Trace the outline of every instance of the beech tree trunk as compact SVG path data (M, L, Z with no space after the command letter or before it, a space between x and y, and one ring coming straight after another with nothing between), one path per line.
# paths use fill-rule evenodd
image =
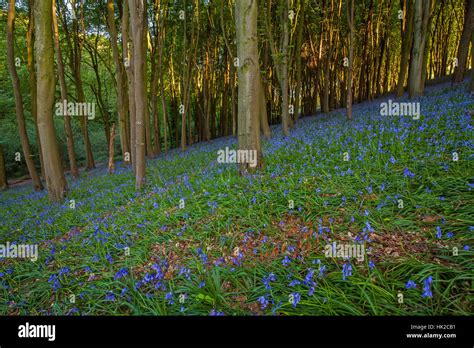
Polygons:
M34 4L35 0L29 0L28 5L28 28L26 37L27 47L27 65L29 77L29 83L31 103L31 111L32 117L34 121L36 140L39 156L41 168L40 170L41 174L41 178L45 179L44 178L44 165L41 148L41 143L39 137L38 127L37 122L37 112L36 89L36 75L34 63L34 17L33 12Z
M145 183L145 144L145 118L147 114L145 110L148 107L145 86L145 71L146 49L146 0L129 0L129 6L132 30L133 48L133 60L134 68L133 70L135 90L136 122L130 126L136 129L136 141L135 145L136 149L136 188L141 189Z
M353 59L354 33L354 0L348 0L347 5L346 3L347 9L347 13L349 29L350 30L349 37L349 60L348 64L349 64L348 68L347 91L347 101L346 105L347 111L347 119L352 121L352 81Z
M413 39L413 30L414 8L415 0L404 0L403 5L404 3L404 16L402 24L402 44L400 62L400 68L398 77L397 90L397 96L399 97L403 96L404 91L404 87L409 65L409 60Z
M410 62L408 82L408 87L409 95L411 98L423 95L423 68L426 39L428 35L427 31L429 22L431 2L430 0L415 0L414 13L413 43Z
M109 139L109 145L108 143L109 149L109 155L108 168L108 172L109 174L113 174L115 170L114 157L114 149L115 129L115 123L113 123L111 129L111 131Z
M15 67L14 44L14 33L15 11L15 0L10 0L9 5L7 21L7 57L8 69L10 73L12 82L15 100L16 114L20 139L25 160L35 191L41 191L43 187L36 169L33 158L27 133L20 84L19 78Z
M457 66L454 72L454 83L460 83L464 78L464 76L468 59L470 39L473 31L474 23L474 0L465 0L465 10L463 30L461 36L458 47L457 58Z
M0 191L6 190L8 188L8 184L6 172L5 162L3 150L2 146L0 144Z
M126 119L128 115L127 104L126 99L128 95L126 87L126 80L124 64L120 57L118 47L117 29L115 23L115 17L114 4L113 0L107 0L107 24L109 29L111 46L115 68L115 78L117 86L117 108L119 123L119 130L121 147L124 158L124 164L130 164L125 155L126 153L130 153L130 149L129 138L127 132L127 123Z
M257 166L252 168L249 163L240 163L240 174L254 170L262 165L262 158L260 142L259 108L260 98L259 94L261 89L258 83L255 83L259 78L258 44L257 29L257 12L258 14L257 0L241 0L235 2L236 13L237 55L240 63L238 69L238 142L240 150L256 151L257 157Z
M52 25L52 0L42 0L35 3L35 34L37 43L35 52L37 71L38 128L42 147L45 169L45 177L48 191L48 195L51 201L59 201L63 199L67 190L67 185L62 167L53 119L53 108L55 87L54 74L54 55Z

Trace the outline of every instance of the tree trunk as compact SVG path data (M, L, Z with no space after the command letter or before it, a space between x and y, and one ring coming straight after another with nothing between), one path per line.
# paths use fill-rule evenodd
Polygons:
M471 34L471 73L470 90L471 94L474 94L474 29Z
M64 69L61 47L60 48L58 25L56 15L56 7L55 0L52 0L53 29L54 39L54 45L57 58L57 64L58 72L61 94L61 102L66 101L66 104L68 97ZM71 175L73 179L77 179L79 176L79 172L75 152L73 133L71 123L70 115L67 114L67 110L63 110L64 124L64 128L66 136L67 144L68 155L70 167Z
M473 31L474 21L474 0L465 0L465 9L464 22L462 34L459 42L457 56L457 66L454 73L454 83L460 83L464 78L464 76L468 59L470 39Z
M260 103L259 107L260 107L259 111L260 117L260 123L261 129L265 138L267 139L271 137L271 131L269 126L268 119L266 104L267 103L263 82L261 77L259 73L259 83Z
M2 146L0 144L0 191L6 190L8 188L8 184L6 172L5 162L3 150Z
M15 100L16 114L21 144L27 167L35 190L40 192L43 188L43 187L35 166L27 133L20 84L19 78L15 67L14 44L14 33L15 11L15 0L10 0L9 5L7 23L7 54L8 68L11 76Z
M134 173L136 173L136 115L135 94L136 92L134 78L134 55L130 51L133 47L133 43L130 42L129 37L129 2L126 0L124 3L122 19L122 29L123 53L125 62L124 65L126 70L128 85L128 99L129 113L130 143L130 159Z
M115 170L114 157L114 149L115 129L115 123L113 123L111 129L111 133L109 139L109 155L108 168L108 172L109 174L113 174Z
M414 9L415 0L404 0L404 16L402 24L402 43L400 63L400 68L398 77L397 90L397 96L399 97L403 96L404 90L405 80L407 75L409 63L409 58L413 40L413 31Z
M124 158L124 164L130 164L130 161L126 161L125 156L126 153L130 153L130 148L129 139L127 133L127 125L126 120L128 111L126 107L127 106L125 100L128 96L126 88L126 80L123 62L120 58L119 54L118 45L117 31L115 23L115 19L114 4L113 0L107 0L107 24L109 29L111 46L115 68L115 76L117 87L117 108L119 123L119 130L121 147Z
M347 101L346 105L347 109L347 119L352 121L352 81L353 59L354 33L354 1L356 0L348 0L347 7L348 26L350 31L349 36L349 54L347 86ZM349 6L349 1L351 2Z
M62 167L61 162L53 119L53 107L55 87L54 74L54 55L52 25L52 0L42 0L35 3L35 33L37 45L36 50L37 81L38 123L39 132L42 148L45 167L45 175L48 192L49 197L51 201L59 201L63 199L67 190L67 185Z
M26 37L27 45L27 65L29 77L29 83L31 102L31 111L32 117L34 121L36 141L37 146L38 150L41 168L41 178L45 179L44 178L44 165L41 148L41 143L39 137L38 127L37 122L37 112L36 89L36 74L34 64L34 15L33 17L34 0L29 0L28 9L28 28Z
M414 13L413 45L412 47L409 71L408 86L409 95L411 98L421 96L423 92L422 80L424 56L426 42L428 22L430 15L431 0L415 0Z
M136 188L141 189L145 183L145 140L145 122L147 103L147 99L145 87L145 73L146 45L146 0L129 0L129 6L131 22L133 42L134 79L135 93L136 119L135 124L131 124L132 128L136 128Z
M302 75L301 52L303 37L303 30L304 26L306 5L306 1L302 1L300 5L300 14L298 26L297 31L297 42L295 51L296 69L296 80L295 103L295 124L300 116L301 110L301 97Z
M262 166L262 157L260 143L259 106L260 99L259 95L260 91L259 84L254 81L258 81L259 75L257 24L257 0L240 0L235 3L236 13L237 53L240 62L238 70L238 80L239 84L238 93L238 141L240 150L255 151L257 163L256 167ZM250 163L240 163L240 173L255 170L255 167L251 167Z
M288 11L289 4L289 0L283 0L282 26L283 36L282 52L281 74L281 78L282 104L282 123L283 131L284 135L288 136L288 127L290 126L289 103L288 86L289 88L288 77L288 52L289 32L288 27L289 15Z

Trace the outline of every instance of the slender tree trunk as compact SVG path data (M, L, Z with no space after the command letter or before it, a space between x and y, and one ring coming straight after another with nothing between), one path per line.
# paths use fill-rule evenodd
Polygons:
M157 61L159 54L159 36L160 34L157 28L156 36L154 39L154 43L153 48L150 55L151 59L151 85L150 89L151 95L150 97L151 101L151 105L153 124L153 131L154 135L153 150L154 156L158 155L161 151L161 139L159 118L158 109L158 94L159 74L158 70ZM155 17L160 15L159 14L158 10L155 6ZM157 27L159 27L159 23L156 23Z
M259 76L259 91L260 99L259 97L260 103L259 108L260 117L260 121L261 129L265 138L267 138L267 139L271 137L271 132L268 121L267 109L266 104L267 103L263 82L261 76Z
M0 191L2 191L8 189L8 184L6 172L5 162L3 150L2 146L0 144Z
M288 87L289 89L288 76L288 49L289 37L288 22L289 20L288 15L289 0L283 0L282 26L283 36L282 52L281 77L282 103L282 122L283 132L287 137L289 133L287 128L290 126L289 103L289 94Z
M402 43L400 63L400 68L398 77L397 92L397 96L399 97L403 96L404 90L405 80L407 75L409 64L409 58L413 40L413 30L414 8L415 0L404 0L404 15L402 25Z
M26 39L27 43L27 65L29 77L29 83L31 102L31 111L32 117L34 121L36 141L37 146L38 150L41 168L41 178L45 179L44 178L44 163L42 155L41 144L39 137L38 127L37 122L37 111L36 88L36 74L34 64L34 18L33 14L34 4L35 0L29 0L28 11L28 27Z
M350 29L349 38L349 54L347 86L347 102L346 106L347 110L347 119L352 121L352 83L353 57L354 35L354 0L348 0L347 5L347 12L349 31Z
M164 76L163 78L164 73L162 64L162 60L164 41L163 25L161 24L163 21L160 16L159 49L158 62L160 89L160 96L162 108L163 120L164 145L165 153L168 149L168 138L167 123L168 125L167 116L167 109L165 91L164 80Z
M127 124L126 120L127 116L127 105L125 100L128 96L126 88L126 80L123 62L120 58L119 54L118 45L117 31L115 23L115 19L114 4L113 0L107 0L107 23L110 35L110 40L115 68L115 78L117 86L117 108L119 123L119 130L122 153L125 159L125 154L130 152L129 138L127 134ZM124 160L124 164L130 164L130 161Z
M27 167L35 190L39 191L43 189L43 187L35 166L27 133L21 91L19 78L15 67L14 44L14 33L15 11L15 0L10 0L9 5L7 21L7 59L9 72L10 72L15 100L16 114L21 144Z
M111 133L109 139L109 155L108 168L108 172L109 174L113 174L115 170L114 157L114 149L115 129L115 123L113 123L111 129Z
M145 113L144 116L145 140L145 146L146 154L149 158L153 158L154 156L152 137L151 126L150 114L148 102L147 98L144 108ZM144 23L145 27L143 37L144 42L143 43L144 48L143 49L144 59L143 63L144 79L143 79L145 94L146 95L148 88L147 89L148 80L146 76L147 70L147 56L148 48L147 50L148 42L148 31L147 14L145 11L144 18Z
M66 104L68 97L64 69L61 47L60 47L58 26L56 14L56 5L55 0L52 0L53 29L54 39L54 45L57 58L57 64L58 72L61 94L61 102L66 101ZM79 176L79 172L75 153L75 149L72 129L70 115L67 114L67 110L63 110L64 124L64 128L66 136L67 144L68 155L70 167L71 175L73 179L77 179Z
M428 20L429 21L431 1L429 0L415 0L414 15L414 34L409 71L408 84L409 95L411 98L419 96L423 94L422 78L425 47L426 43Z
M471 94L474 94L474 29L471 34L471 73L470 90Z
M465 0L465 9L464 22L462 34L459 42L457 56L457 66L454 73L454 83L460 83L464 78L464 76L468 59L470 39L472 35L474 24L474 0Z
M305 19L306 1L301 1L300 8L300 13L298 26L297 31L297 40L295 52L296 68L296 79L295 104L295 111L296 109L295 118L295 124L300 116L301 110L301 97L302 75L301 51L303 39L303 31Z
M76 86L77 102L81 103L85 103L85 96L83 86L81 69L82 61L82 53L83 45L79 33L79 20L75 17L72 22L73 42L71 49L73 57L72 62L72 66L74 81ZM86 156L86 170L90 170L96 168L89 136L88 125L88 117L85 115L80 115L80 125L84 143L84 148ZM72 0L72 5L75 10L76 4L76 0ZM81 10L81 21L83 21L84 10Z
M49 198L53 201L59 201L63 199L67 190L67 185L62 167L53 119L53 107L55 86L54 75L54 55L52 25L52 0L42 0L35 3L35 33L37 45L36 50L37 82L38 120L38 126L42 147L45 169L45 175Z
M145 119L146 115L145 108L147 108L147 99L145 87L145 75L146 43L145 39L146 31L146 0L129 0L129 6L133 38L134 83L135 87L136 122L131 124L132 128L136 128L136 185L137 189L141 189L145 183L145 169L146 164L145 159Z
M124 65L126 70L128 85L128 98L129 114L130 144L130 157L134 173L136 173L136 116L135 93L136 94L134 76L134 55L129 51L133 50L133 44L129 39L129 1L124 1L122 20L122 35L123 45Z
M257 168L262 165L262 157L260 143L259 106L260 101L259 94L260 91L259 84L254 82L259 78L258 46L257 37L257 0L240 0L235 3L236 11L237 53L240 63L238 70L238 80L239 84L238 93L238 141L240 150L256 151ZM255 167L251 167L249 163L240 163L240 173L255 170Z
M427 24L424 24L422 31L423 30L426 36L425 40L426 42L424 47L423 56L421 78L420 86L421 92L422 95L424 92L425 82L427 75L427 69L428 63L429 53L431 46L431 25L433 16L432 15L436 0L431 0L430 5L427 11L428 13Z

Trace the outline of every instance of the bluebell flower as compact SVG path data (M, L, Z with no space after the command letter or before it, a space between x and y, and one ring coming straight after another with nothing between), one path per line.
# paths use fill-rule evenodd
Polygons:
M442 237L441 227L439 226L437 226L436 229L436 237L439 239L443 238Z
M168 300L168 304L174 304L173 293L174 292L168 292L165 296L165 300Z
M269 302L264 296L260 296L262 297L259 297L257 301L261 304L261 309L263 310L268 306Z
M423 292L422 297L432 297L431 285L432 281L432 276L430 276L424 280L423 283L424 284L423 288Z
M272 282L276 281L276 276L272 273L271 273L267 276L269 277L263 277L262 280L266 288L267 289L271 289L270 282Z
M293 295L293 300L292 302L294 308L295 306L295 309L297 305L300 301L301 297L299 293L295 292L291 294Z
M326 270L326 266L322 265L321 265L319 269L319 271L318 278L322 278L323 277Z
M406 284L405 285L406 289L415 289L416 287L416 283L412 280L408 280Z
M209 315L212 316L223 316L226 315L222 312L218 311L214 309L212 309Z
M119 279L129 274L128 273L128 272L126 267L121 268L116 274L115 273L114 280L115 280Z
M347 277L352 275L352 266L348 263L344 263L342 271L342 276L343 280L346 280Z
M106 260L111 264L113 263L113 259L111 255L110 254L106 254Z
M403 175L406 177L412 178L416 175L415 174L411 172L408 168L405 168L403 172Z
M105 296L106 300L111 301L115 301L115 296L113 292L112 291L108 291L110 292L107 292L106 297Z
M299 285L301 282L299 280L295 279L293 280L289 283L290 288L291 287L292 287L296 285Z

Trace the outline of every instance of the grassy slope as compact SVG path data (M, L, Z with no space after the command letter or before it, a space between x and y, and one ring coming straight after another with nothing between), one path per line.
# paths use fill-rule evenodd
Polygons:
M472 312L474 203L472 194L473 168L472 122L466 111L474 105L472 99L460 90L433 88L421 100L422 119L379 116L380 101L355 106L353 123L347 123L342 112L301 120L288 138L284 138L277 126L271 139L264 142L265 169L251 176L239 177L233 164L217 164L217 149L235 145L235 140L227 138L193 146L184 153L176 149L147 164L148 187L143 193L135 193L133 174L119 164L117 173L111 176L99 169L72 183L68 199L75 199L76 209L71 209L68 203L49 205L45 193L32 193L28 186L0 194L0 242L39 243L40 256L37 262L16 259L0 260L0 314L226 314L393 315L468 314ZM363 242L370 253L362 262L324 257L326 242L350 243ZM416 282L416 288L406 289L408 279ZM451 160L454 150L459 154L459 162ZM185 209L179 209L180 198L185 200ZM351 156L349 161L342 160L345 151ZM403 293L403 304L398 301L398 291ZM294 201L295 209L289 209L289 199ZM453 247L458 247L458 256L453 256ZM433 296L421 296L430 289ZM403 209L398 208L399 199L403 200Z

